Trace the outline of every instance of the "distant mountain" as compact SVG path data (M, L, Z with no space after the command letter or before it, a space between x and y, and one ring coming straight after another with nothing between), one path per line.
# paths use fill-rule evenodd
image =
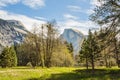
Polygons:
M0 19L0 50L1 52L2 47L14 45L18 43L21 43L23 40L25 36L28 32L25 28L23 24L19 21L13 20L6 20Z
M60 38L61 36L61 38L69 43L72 43L74 50L74 55L77 55L79 53L81 46L82 43L85 37L80 31L73 29L65 29L63 33L64 34L61 34Z

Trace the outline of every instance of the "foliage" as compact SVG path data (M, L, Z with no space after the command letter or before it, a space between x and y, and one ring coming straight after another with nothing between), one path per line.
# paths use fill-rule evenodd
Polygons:
M82 47L80 53L80 57L81 59L85 59L86 61L86 67L88 70L88 63L91 63L92 69L94 69L95 63L95 61L100 57L100 53L99 55L100 51L99 46L97 40L97 36L96 38L97 34L96 31L93 35L92 33L89 29L89 34L87 39L85 39L82 45Z
M119 38L118 38L120 34L120 22L119 24L120 20L120 0L98 0L99 4L100 2L101 4L100 6L96 6L95 10L94 8L95 13L93 13L90 17L91 20L97 23L101 26L101 30L98 33L98 40L99 38L98 42L100 43L98 43L101 49L102 54L104 58L103 62L105 62L106 66L107 67L111 67L112 64L113 66L113 62L117 62L116 63L118 66L119 68L120 66L119 60L120 61L119 57L120 55L118 43L119 43ZM111 59L115 59L112 63Z
M24 40L23 44L20 44L16 46L16 50L18 59L18 65L21 66L19 65L24 66L26 66L28 62L32 62L31 63L33 67L38 65L39 63L38 62L39 58L38 60L39 56L37 54L36 50L37 50L33 41L32 37L34 37L34 35L30 34L25 38L25 42Z
M13 47L9 47L11 48L8 47L4 48L4 49L0 55L0 65L3 67L12 67L17 66L17 60L16 53Z
M70 52L72 56L74 56L73 53L74 49L73 51L73 47L72 43L66 43L67 47L69 51L69 54Z
M68 49L68 45L64 43L61 42L64 42L60 40L58 34L58 32L54 24L50 23L48 23L46 24L41 26L40 29L35 28L33 31L33 33L28 33L28 34L23 43L24 44L17 45L16 48L17 55L18 59L18 63L19 65L24 66L29 62L31 62L31 63L33 67L36 66L49 67L53 66L53 65L53 63L58 64L61 62L64 63L61 65L64 66L69 66L73 64L73 58L71 57L73 54L72 55L73 51L72 43L71 45L70 43L69 47ZM56 61L53 59L57 59ZM67 62L66 64L63 62ZM63 47L64 44L64 49ZM54 62L51 61L53 60ZM58 65L54 65L55 66L56 66ZM58 57L59 55L59 59ZM60 62L58 62L59 60ZM64 56L65 55L67 56Z
M53 66L55 66L58 67L56 66L61 67L67 66L65 67L73 66L74 62L73 58L66 45L61 43L62 44L58 46L58 47L53 54L51 60L51 65Z
M120 0L98 0L101 4L101 6L95 6L97 7L93 10L96 12L91 15L91 19L99 24L103 24L101 25L110 23L111 26L113 26L112 24L116 24L114 26L118 26L119 24L120 18L120 14L119 16L120 12L120 3L119 5Z

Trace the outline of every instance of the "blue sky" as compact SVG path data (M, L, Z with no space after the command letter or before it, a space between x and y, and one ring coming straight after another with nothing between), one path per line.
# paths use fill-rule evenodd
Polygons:
M97 0L0 0L0 18L5 19L13 19L21 21L25 26L28 30L30 30L32 29L34 24L42 24L46 22L46 21L50 21L54 19L55 19L60 27L60 31L62 32L65 28L72 28L77 29L84 33L85 34L87 34L88 29L91 28L96 28L96 25L89 20L89 15L94 12L93 9L98 4Z

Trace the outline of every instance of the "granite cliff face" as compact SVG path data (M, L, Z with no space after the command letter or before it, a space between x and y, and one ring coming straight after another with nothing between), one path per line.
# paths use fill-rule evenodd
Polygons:
M23 40L25 36L28 32L25 28L23 24L21 22L14 20L6 20L0 19L0 51L1 51L3 47L14 45L18 43L21 43Z
M84 35L79 31L74 29L65 29L63 33L64 34L61 34L60 38L61 36L61 38L69 43L72 43L74 50L74 55L77 55L79 53L81 46L82 43L84 39Z

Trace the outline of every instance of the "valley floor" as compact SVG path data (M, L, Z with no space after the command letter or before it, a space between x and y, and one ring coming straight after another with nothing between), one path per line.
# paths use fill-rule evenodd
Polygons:
M94 74L93 74L91 69L87 70L86 70L83 68L71 68L63 67L59 68L57 67L53 68L55 67L51 68L36 68L34 69L26 67L17 67L13 68L8 68L4 69L0 68L0 80L120 80L120 69L116 68L107 69L103 68L99 68L95 70Z

